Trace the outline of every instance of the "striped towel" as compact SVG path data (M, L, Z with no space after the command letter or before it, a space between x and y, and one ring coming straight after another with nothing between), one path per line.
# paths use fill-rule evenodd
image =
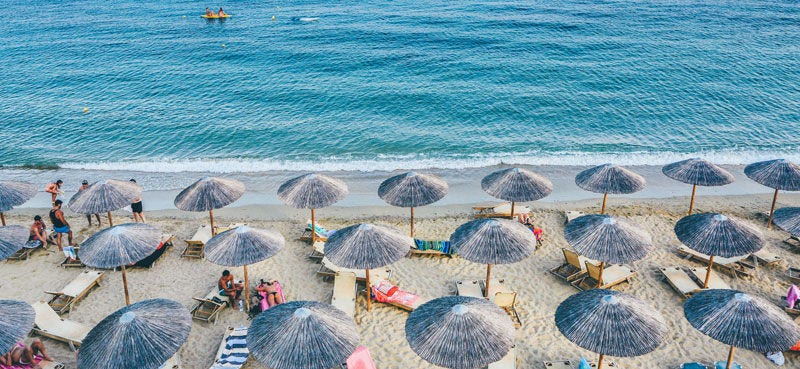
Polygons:
M241 368L246 361L249 355L249 351L246 344L247 327L238 327L226 338L225 347L220 358L211 367L211 369L236 369Z

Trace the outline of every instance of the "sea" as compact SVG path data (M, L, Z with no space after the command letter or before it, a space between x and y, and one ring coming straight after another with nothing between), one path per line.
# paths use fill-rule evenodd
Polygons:
M0 179L28 180L44 184L59 176L76 189L81 178L136 177L149 189L173 191L206 174L248 178L253 188L270 186L297 173L312 171L336 173L347 178L377 178L402 170L426 170L474 181L498 166L521 165L569 179L582 167L609 162L648 169L690 157L701 157L732 167L779 157L800 162L800 4L796 1L654 1L530 1L295 1L5 0L0 19ZM222 20L201 19L205 8L224 8L232 17Z

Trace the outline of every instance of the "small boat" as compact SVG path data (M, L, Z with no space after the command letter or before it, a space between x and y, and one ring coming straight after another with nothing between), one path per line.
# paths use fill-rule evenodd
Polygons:
M210 16L203 14L205 15L201 15L202 18L209 19L213 19L228 18L232 15L229 14L225 14L224 16L220 16L216 15Z

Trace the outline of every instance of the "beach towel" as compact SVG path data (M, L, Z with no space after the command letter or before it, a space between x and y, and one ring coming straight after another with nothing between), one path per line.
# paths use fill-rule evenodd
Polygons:
M789 289L789 290L787 294L787 303L789 308L792 309L794 308L797 302L800 297L800 289L796 285L792 284Z
M717 361L715 364L715 369L726 369L727 367L727 362L725 361ZM742 369L741 365L735 362L732 362L730 368L733 369Z
M377 369L370 354L367 348L363 346L359 346L348 358L346 362L346 369Z
M239 369L247 360L249 353L246 340L248 328L246 327L238 327L226 338L225 347L220 358L212 365L210 369Z
M320 235L324 237L329 237L337 231L335 230L327 230L323 227L317 223L317 224L314 225L314 229L318 235ZM307 227L309 230L312 228L312 224L309 220L307 223Z
M414 239L415 244L415 248L421 251L425 251L430 250L442 252L446 254L455 254L455 251L451 247L450 240L428 240Z
M582 357L579 363L578 368L579 369L591 369L591 367L587 360L586 359Z
M372 292L375 298L375 300L380 302L401 305L409 307L413 307L420 297L412 292L401 290L387 281L382 281L377 285L372 286ZM392 291L390 296L383 291Z
M74 247L72 246L67 246L62 249L65 256L66 257L72 260L77 260L78 257Z
M262 312L267 310L271 307L276 306L277 304L270 305L268 301L266 292L258 292L261 298L260 299L259 304ZM277 293L281 298L281 300L286 301L282 288L281 284L277 281L274 282L276 289Z

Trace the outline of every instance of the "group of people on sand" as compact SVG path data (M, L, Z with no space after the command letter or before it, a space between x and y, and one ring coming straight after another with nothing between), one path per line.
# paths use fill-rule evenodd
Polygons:
M205 15L208 17L223 17L227 16L222 7L221 6L216 14L207 7L205 11Z
M257 295L252 297L253 308L258 313L264 311L273 306L284 303L284 299L279 290L279 283L275 280L266 281L262 278L256 288ZM232 308L237 309L237 300L239 303L239 309L243 305L241 294L244 289L244 284L236 282L235 277L231 274L229 270L224 270L221 277L218 281L219 295L223 297L227 297L229 303Z

